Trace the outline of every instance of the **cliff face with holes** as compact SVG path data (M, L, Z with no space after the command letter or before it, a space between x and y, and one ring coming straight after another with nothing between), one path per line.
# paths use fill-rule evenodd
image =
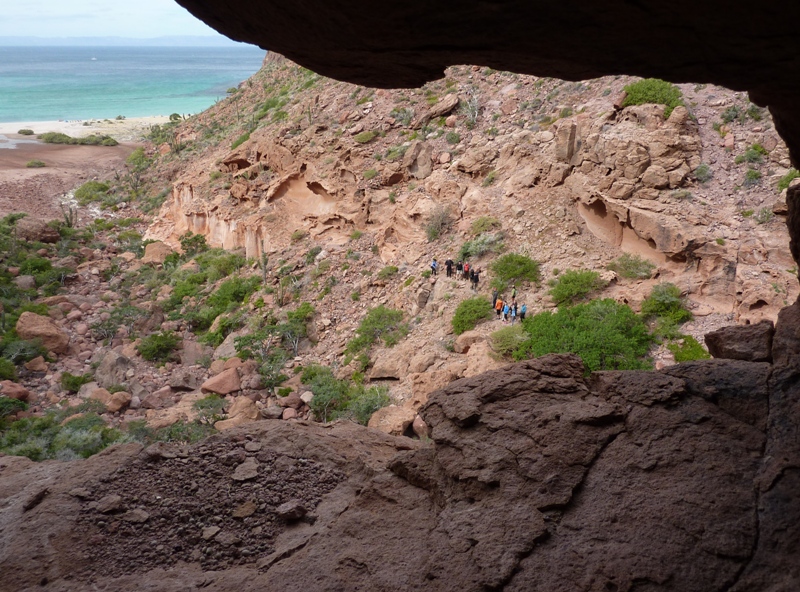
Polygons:
M238 590L493 590L614 591L658 590L679 592L793 590L800 585L798 564L800 460L798 367L800 308L796 305L782 311L773 340L765 344L772 362L722 359L682 364L661 372L605 372L586 377L578 357L552 355L460 380L433 394L421 412L431 431L427 443L389 436L345 421L328 427L304 422L263 421L231 430L194 446L123 445L83 461L33 463L23 458L1 458L0 559L6 568L1 591L113 589L123 591L154 587L165 592L201 588L223 592Z

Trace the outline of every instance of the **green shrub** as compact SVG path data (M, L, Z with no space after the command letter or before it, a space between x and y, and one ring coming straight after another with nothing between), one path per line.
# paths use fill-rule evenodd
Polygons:
M245 142L250 139L250 132L246 132L240 136L232 143L231 148L232 149L234 149L238 147Z
M748 218L754 215L754 210L752 209L745 209L747 210L743 210L739 213L745 218Z
M477 258L489 253L501 253L505 248L503 241L504 236L502 232L491 233L489 232L483 232L471 241L465 242L461 247L458 254L458 258L463 261L472 258Z
M782 176L778 182L778 191L782 191L788 188L792 181L796 178L800 177L800 173L797 169L791 168L786 175Z
M184 234L179 239L184 258L189 259L200 253L207 251L209 249L205 236L201 234L193 234L190 230Z
M459 134L453 131L451 131L446 133L445 139L448 144L453 145L457 144L462 140Z
M471 226L471 233L475 236L488 232L501 227L501 224L499 220L490 216L482 216L474 220Z
M93 381L93 374L87 373L80 375L74 375L68 372L63 372L61 379L61 385L63 389L71 393L77 393L83 385Z
M355 241L359 239L363 236L363 232L357 229L354 229L350 235L350 239Z
M172 332L158 332L150 335L142 339L137 348L137 350L144 360L151 361L156 361L161 362L169 360L181 340L179 336Z
M20 411L25 411L28 407L27 403L10 397L0 395L0 426L2 425L2 421L11 415L13 415Z
M35 159L27 162L26 165L27 168L41 168L46 167L46 163L40 160Z
M224 415L224 409L227 403L225 399L216 394L212 394L193 403L193 407L198 413L198 422L206 424L212 424L222 419Z
M623 107L634 105L649 104L660 104L665 105L664 118L668 118L674 108L680 105L684 105L682 98L682 94L679 88L673 84L659 79L650 78L642 80L625 86L624 89L627 94L623 103Z
M679 288L673 284L669 283L662 283L653 287L651 293L642 303L642 315L647 318L658 317L672 324L677 325L692 319L692 313L686 309L683 302Z
M400 145L388 149L385 155L386 161L392 162L404 156L409 146L405 145Z
M491 170L484 179L482 183L482 187L487 187L493 184L496 179L497 175L497 173L495 170Z
M82 185L75 191L74 196L80 205L86 205L93 202L102 201L110 190L109 184L97 181L88 181Z
M567 270L557 279L552 280L548 283L551 287L549 293L558 307L563 304L568 305L572 305L579 301L586 299L588 295L602 289L606 286L606 282L601 279L599 273L595 271L585 270Z
M630 308L611 299L605 299L558 309L556 313L544 312L524 320L522 325L529 337L514 353L514 358L520 360L552 353L573 353L581 357L589 371L611 370L649 369L651 364L645 359L652 339L642 318L634 313Z
M314 395L309 405L318 420L326 422L342 418L349 418L365 426L374 412L390 403L388 388L380 386L366 388L362 385L356 384L349 381L336 379L330 368L318 365L311 365L303 369L301 378L304 385L308 387Z
M369 143L371 141L376 137L377 137L378 133L374 131L364 131L354 136L354 140L358 143L363 144Z
M755 216L754 219L758 224L764 224L770 222L774 217L774 213L771 208L767 207L762 207Z
M109 136L105 135L98 136L93 134L85 137L75 138L59 132L47 132L36 137L45 143L56 144L83 145L117 146L118 142Z
M30 129L24 128L17 131L19 135L29 136L34 135L34 131Z
M652 263L637 255L632 255L625 253L620 257L608 264L607 268L615 272L622 277L630 279L647 279L651 277L652 273L656 266Z
M711 356L699 342L693 336L683 335L682 338L683 343L671 343L667 345L668 349L673 353L676 362L680 363L694 360L709 359Z
M528 335L520 324L505 327L496 331L491 334L491 342L493 350L498 354L504 357L510 356L528 339Z
M731 123L736 120L742 117L742 111L739 106L734 105L729 107L724 110L721 116L721 120L725 123Z
M353 355L369 350L377 341L382 340L385 346L390 347L397 344L408 332L408 326L402 322L403 318L402 311L391 309L381 305L369 311L356 330L356 336L347 343L346 352Z
M768 155L768 151L759 144L756 143L746 149L745 153L736 157L735 162L736 164L740 164L744 162L753 163L761 163L763 160L763 156Z
M439 238L443 232L447 230L452 225L452 219L449 212L446 208L439 206L433 212L425 228L426 236L429 242L431 242Z
M378 171L375 169L366 169L363 174L363 178L366 180L370 180L378 176Z
M297 242L305 238L307 235L306 231L305 231L301 229L296 229L292 234L290 238L291 242Z
M702 183L706 183L713 178L713 172L709 165L705 164L700 164L694 171L694 175L698 182Z
M499 257L492 265L491 268L496 277L499 285L495 286L499 289L505 287L509 283L517 281L539 283L540 279L540 267L538 262L524 255L511 253Z
M391 265L386 266L379 271L376 277L381 280L386 280L398 273L399 269L398 267Z
M11 380L13 381L17 379L16 366L11 360L1 357L0 360L0 380Z
M743 185L746 187L752 187L758 185L762 177L761 172L755 169L748 169L745 175L745 179Z
M455 334L459 335L467 331L474 329L481 320L490 319L493 313L491 302L485 298L479 297L463 300L457 307L452 320L452 326Z
M23 261L20 267L20 274L25 275L34 275L48 271L52 269L52 264L48 259L39 257L30 257Z

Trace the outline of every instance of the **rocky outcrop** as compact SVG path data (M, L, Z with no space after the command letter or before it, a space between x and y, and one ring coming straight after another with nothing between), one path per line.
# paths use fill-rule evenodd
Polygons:
M17 333L21 339L33 341L38 341L48 350L58 354L66 353L68 348L70 339L68 335L53 322L50 318L31 312L23 312L20 316L15 327Z

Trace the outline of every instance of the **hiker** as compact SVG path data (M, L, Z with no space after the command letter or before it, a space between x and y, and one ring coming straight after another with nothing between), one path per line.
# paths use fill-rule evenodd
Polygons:
M454 263L449 257L445 262L446 270L446 277L449 277L448 278L452 276L453 267Z
M516 299L517 294L517 290L515 285L512 285L512 291L511 295L512 301Z
M498 298L498 291L495 287L492 292L492 308L495 308Z
M438 266L437 259L435 258L434 257L430 266L432 273L432 275L436 276L437 274Z
M524 321L527 310L527 306L524 302L521 306L520 311L520 321Z
M496 301L494 306L498 320L500 320L503 307L504 303L502 299L499 296Z
M473 290L478 291L479 275L482 269L478 268L476 269L475 269L472 275L471 279L473 286Z
M469 275L470 267L469 263L465 262L463 268L463 279L464 279L468 280L470 276Z
M508 317L510 310L508 303L504 303L503 308L503 321L506 322L508 321Z
M456 265L456 277L460 277L462 273L463 269L463 261L459 260Z
M516 304L515 304L510 307L511 326L512 325L513 326L516 320L517 314L517 308Z

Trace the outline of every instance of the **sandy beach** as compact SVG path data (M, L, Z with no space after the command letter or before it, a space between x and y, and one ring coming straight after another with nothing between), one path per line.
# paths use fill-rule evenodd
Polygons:
M151 117L128 118L121 120L100 119L82 120L23 122L0 123L0 134L4 135L15 134L21 129L32 129L36 135L48 132L60 132L75 137L82 137L94 134L102 134L109 135L120 142L137 142L142 140L152 125L163 124L169 121L169 116L149 116Z

